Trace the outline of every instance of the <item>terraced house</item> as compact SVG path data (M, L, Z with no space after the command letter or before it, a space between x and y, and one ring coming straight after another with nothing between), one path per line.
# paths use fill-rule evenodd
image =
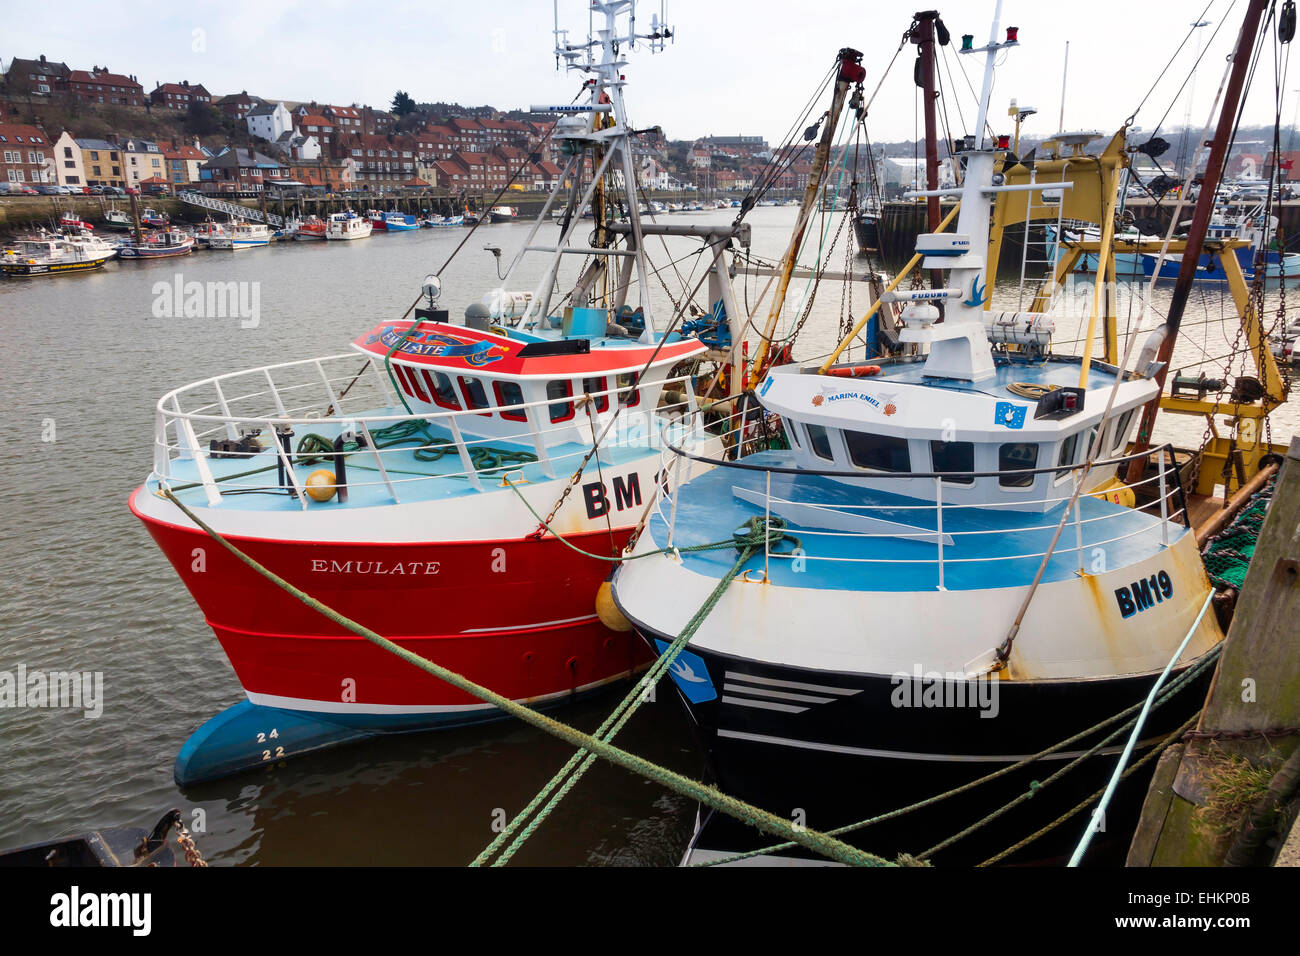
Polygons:
M121 147L115 144L102 139L80 138L75 141L82 154L82 167L84 171L87 185L124 187L126 183Z
M415 143L408 137L395 137L391 140L386 136L362 134L354 137L347 142L347 154L357 164L356 177L358 184L372 184L393 187L399 186L416 175L417 163L415 152Z
M139 139L127 139L122 145L125 176L128 186L138 187L144 180L155 178L164 179L166 170L164 153L157 143Z
M151 102L155 105L182 111L188 110L193 103L208 104L212 103L211 95L202 84L191 85L186 79L178 83L159 84L149 95Z
M52 146L44 132L35 126L14 124L0 125L0 181L15 183L55 183Z
M80 102L127 106L143 106L147 100L142 86L135 77L108 72L105 67L94 67L90 71L72 70L61 88Z

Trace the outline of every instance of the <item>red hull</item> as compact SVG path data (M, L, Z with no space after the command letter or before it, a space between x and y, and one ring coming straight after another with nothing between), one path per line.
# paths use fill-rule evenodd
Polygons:
M594 601L610 563L580 556L555 539L403 544L308 543L232 537L230 542L285 579L346 616L409 649L515 700L558 697L630 674L651 658L634 633L611 632L595 618ZM133 494L131 505L198 602L251 699L274 706L353 714L447 714L447 710L481 706L481 702L342 629L242 564L204 533L144 516L136 509ZM610 553L610 534L596 531L569 540L592 553ZM624 545L630 529L615 531L615 548ZM203 550L203 571L196 570L195 549Z

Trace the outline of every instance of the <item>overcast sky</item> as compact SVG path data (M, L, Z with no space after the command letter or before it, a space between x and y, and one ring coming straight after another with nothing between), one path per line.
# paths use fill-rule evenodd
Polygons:
M345 2L341 0L229 0L175 4L65 0L5 18L0 58L48 56L80 69L97 64L137 76L148 92L158 82L199 81L215 94L243 91L279 99L388 106L396 89L406 90L418 101L445 101L510 109L542 101L569 102L580 79L556 73L552 53L552 0ZM879 82L918 3L907 0L667 0L667 20L677 31L676 42L660 55L635 52L627 69L629 109L637 126L662 125L670 138L756 133L778 142L842 46L863 51L869 92ZM1060 0L1004 0L1003 23L1020 27L1021 48L1009 51L996 79L991 110L995 129L1004 129L1010 99L1040 110L1025 128L1029 135L1044 136L1058 129L1066 40L1070 41L1064 128L1113 130L1132 112L1206 4L1206 0L1092 0L1070 7ZM1204 125L1244 12L1245 0L1214 0L1198 33L1209 47L1194 81L1192 127ZM916 132L916 100L910 74L915 48L909 45L899 56L870 112L869 134L878 141L911 139ZM950 0L941 10L957 49L962 33L973 33L981 46L988 34L994 0ZM1134 123L1150 131L1170 105L1197 52L1191 40ZM1272 123L1272 53L1249 94L1246 122ZM958 108L972 126L974 99L951 54L942 83L958 88L951 117L954 134L961 134ZM581 0L559 0L561 22L575 39L585 34L587 5ZM1284 80L1283 125L1295 119L1300 75ZM1188 99L1186 90L1167 118L1165 126L1183 126ZM978 88L982 58L962 57L971 84ZM659 1L638 3L639 25L647 27Z

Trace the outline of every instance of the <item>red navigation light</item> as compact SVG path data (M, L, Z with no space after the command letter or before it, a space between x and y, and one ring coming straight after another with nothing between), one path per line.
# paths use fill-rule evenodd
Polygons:
M1010 148L1010 135L999 135L997 138L997 149L1005 150Z
M1018 42L1018 27L1011 26L1006 28L1006 43L1014 43Z
M1076 393L1071 392L1064 395L1063 398L1063 408L1067 411L1073 411L1077 409L1077 403L1078 397Z

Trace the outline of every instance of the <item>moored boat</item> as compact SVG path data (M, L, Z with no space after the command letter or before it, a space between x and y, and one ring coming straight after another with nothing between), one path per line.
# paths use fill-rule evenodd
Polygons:
M281 361L245 372L214 376L169 393L159 401L153 471L129 501L188 588L232 663L247 698L198 729L176 759L175 778L185 784L376 733L470 724L499 718L501 712L394 657L317 614L210 542L198 520L272 570L400 645L513 698L541 707L558 706L626 679L647 661L636 636L611 630L597 613L598 593L614 558L636 528L660 475L662 434L703 453L720 454L722 441L699 422L680 429L676 423L695 406L691 372L707 346L670 328L648 296L637 305L605 292L601 272L629 261L641 290L649 287L649 265L627 255L633 239L613 225L562 305L554 292L564 253L585 247L589 230L572 214L533 291L508 291L516 266L457 322L436 305L441 283L426 279L429 304L413 318L376 323L343 354L304 361ZM618 174L598 164L598 180L611 190L633 181L616 18L623 5L602 4L609 26L594 43L601 61L571 67L597 74L584 90L591 113L610 103L613 121L598 130L566 103L559 138L570 149L567 176L598 146L619 159ZM738 324L724 251L739 227L720 226L708 275L714 316ZM568 198L573 213L590 204L594 183ZM204 548L203 569L194 567L193 549Z
M1124 487L1116 477L1139 412L1161 392L1144 358L1133 371L1049 352L1053 320L1047 314L984 309L991 200L1000 193L1026 189L993 178L1006 139L995 149L980 136L959 154L966 171L956 229L917 237L922 269L947 272L942 286L891 294L903 307L901 341L921 354L856 363L838 361L853 333L823 362L772 367L756 385L764 412L781 418L790 447L723 461L663 494L636 548L645 558L620 564L612 581L616 605L653 649L662 652L703 606L710 609L671 671L679 696L703 738L711 778L724 792L827 832L951 791L999 768L1007 775L962 800L843 837L885 857L921 851L965 824L1016 797L1092 746L1113 755L1097 724L1142 700L1167 664L1183 685L1146 723L1140 753L1180 726L1202 701L1211 673L1204 667L1224 635L1208 608L1212 593L1176 478L1161 465L1149 478ZM1036 798L1017 817L1021 833L1046 824L1104 785L1114 763L1093 761ZM756 832L715 814L696 838L695 849L740 852L765 845ZM1015 841L985 830L967 837L938 859L951 863L979 862ZM995 23L986 53L985 81L975 130L984 130L995 60L1017 42L1013 29L999 42ZM761 531L749 556L692 549L742 526ZM1079 741L1040 764L1018 764L1076 733ZM1129 783L1111 813L1132 812L1142 793ZM696 454L680 448L675 460L698 462ZM811 183L803 211L817 201Z
M215 250L223 250L230 251L267 246L271 240L271 230L267 224L236 219L232 219L219 234L210 234L208 238L208 248Z
M370 221L349 210L344 212L330 214L326 227L325 238L331 241L343 241L367 238L372 234L373 226Z
M117 247L96 237L88 240L69 236L43 235L35 238L21 240L6 246L0 254L0 269L5 275L18 278L34 277L92 271L101 268L117 255Z
M519 220L519 212L516 207L504 205L498 205L492 207L489 211L489 216L492 223L512 222Z
M132 240L120 245L118 249L119 256L124 259L151 259L175 257L187 255L196 250L196 239L177 228L171 228L143 233L138 241Z

